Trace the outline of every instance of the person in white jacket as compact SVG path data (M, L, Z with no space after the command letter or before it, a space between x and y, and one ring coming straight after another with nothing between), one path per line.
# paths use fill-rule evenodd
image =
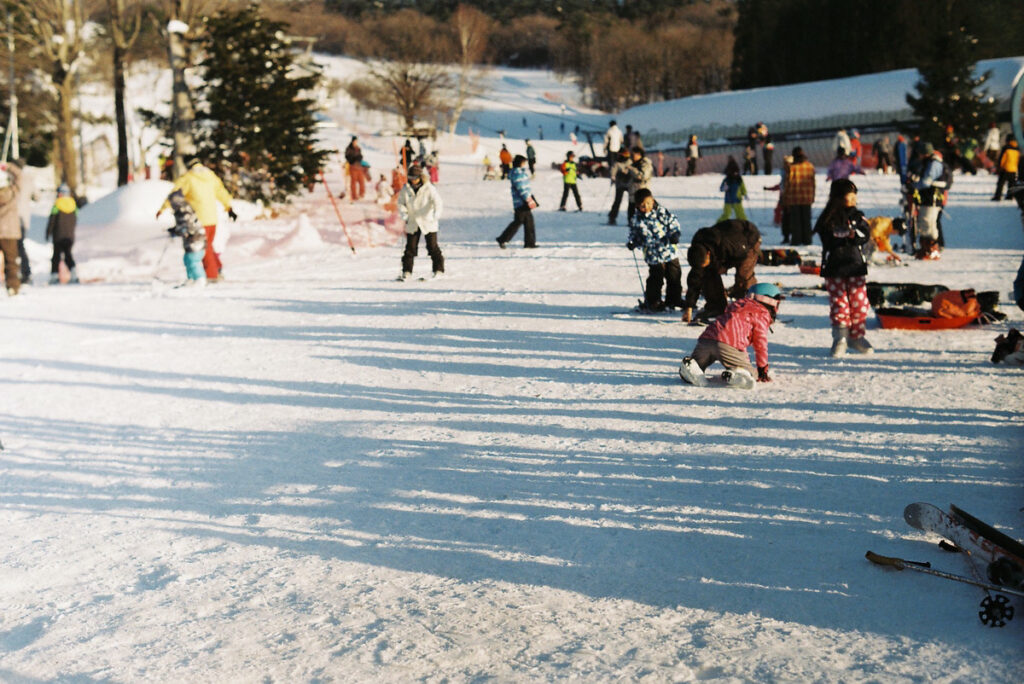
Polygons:
M425 236L426 248L432 260L433 277L437 278L444 274L444 256L438 244L439 221L442 211L442 200L435 186L430 183L427 171L418 164L413 164L409 169L407 182L399 192L397 202L399 215L405 223L406 244L402 259L402 273L397 280L403 281L411 278L414 260L417 254L421 234Z
M616 121L612 120L609 125L604 137L604 149L609 169L614 164L619 151L622 146L624 141L622 132L618 127Z

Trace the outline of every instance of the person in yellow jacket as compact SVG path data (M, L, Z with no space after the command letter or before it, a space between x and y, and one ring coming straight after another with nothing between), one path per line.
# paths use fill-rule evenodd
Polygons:
M579 212L583 211L581 198L577 186L577 166L574 152L567 152L566 159L560 167L560 170L563 176L563 191L560 204L558 211L566 211L566 203L570 192L572 193L576 202Z
M177 190L181 191L187 201L192 207L200 224L204 228L206 235L206 246L203 264L208 281L213 282L221 279L222 263L219 254L214 251L213 244L216 232L217 214L217 202L221 203L230 218L234 221L238 218L231 206L232 199L221 181L213 171L203 165L199 159L192 154L186 157L188 171L176 180L170 194ZM170 207L169 201L166 200L157 212L157 217L166 209Z
M1020 152L1017 141L1011 135L1007 135L1007 141L1000 153L998 160L998 178L995 193L991 200L996 201L1003 199L1004 186L1008 188L1013 185L1017 178L1019 171ZM1011 199L1007 194L1006 199Z

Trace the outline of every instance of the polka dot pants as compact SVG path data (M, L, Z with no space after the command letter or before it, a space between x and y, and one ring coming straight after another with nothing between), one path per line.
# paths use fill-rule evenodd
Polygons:
M825 278L825 286L830 298L830 318L833 326L847 327L850 332L850 338L855 339L865 336L866 330L866 321L869 310L869 304L866 291L866 276L861 276L842 278Z

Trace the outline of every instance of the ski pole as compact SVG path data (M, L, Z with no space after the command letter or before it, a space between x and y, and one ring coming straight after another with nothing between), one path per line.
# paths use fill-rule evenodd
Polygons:
M174 242L174 238L172 235L167 242L156 263L153 274L152 279L157 281L159 271L163 260L172 242Z
M969 577L932 569L929 565L917 563L898 558L882 556L871 551L867 551L866 558L873 563L893 567L900 571L906 569L968 584L989 590L1024 598L1024 591L973 579Z
M643 301L646 301L646 292L638 261L636 255L635 250L630 250L633 256L634 261L643 297Z

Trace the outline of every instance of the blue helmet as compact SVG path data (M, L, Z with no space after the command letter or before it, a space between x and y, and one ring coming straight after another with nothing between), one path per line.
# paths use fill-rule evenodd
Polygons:
M773 298L780 298L782 294L779 288L775 285L771 283L757 283L749 288L747 295L751 297L755 295L762 295Z
M747 297L759 302L769 308L774 313L778 308L780 301L784 298L779 288L775 285L771 283L757 283L748 289Z

